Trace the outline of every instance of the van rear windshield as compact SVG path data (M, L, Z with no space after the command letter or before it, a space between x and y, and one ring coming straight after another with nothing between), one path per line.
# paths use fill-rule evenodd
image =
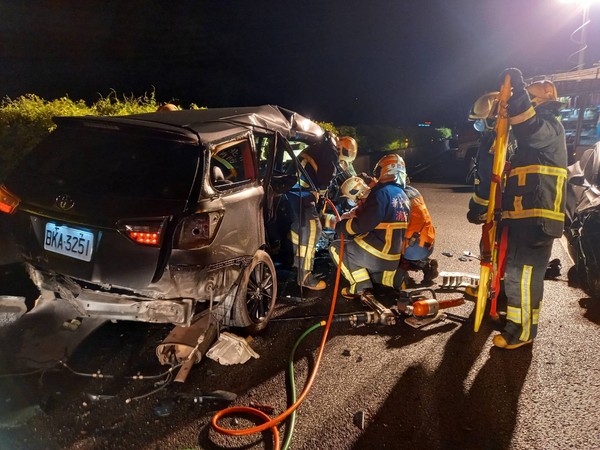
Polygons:
M53 132L29 154L23 160L13 176L20 178L26 177L33 183L51 184L89 194L114 195L132 198L187 199L196 173L199 157L199 146L186 144L137 133L90 128L60 127Z

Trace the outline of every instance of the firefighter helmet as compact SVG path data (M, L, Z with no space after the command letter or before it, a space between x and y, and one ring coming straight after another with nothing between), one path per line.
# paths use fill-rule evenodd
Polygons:
M357 155L358 149L357 143L355 139L349 136L342 136L337 139L336 145L338 149L339 153L339 161L345 161L349 163L353 162Z
M367 196L370 191L370 189L361 177L357 176L354 176L344 181L340 188L342 196L343 196L355 203L359 200Z
M531 102L534 108L544 103L551 102L558 102L557 89L553 82L548 80L545 80L532 83L526 87L531 99Z
M493 91L482 95L475 101L468 116L469 120L476 120L481 119L485 120L490 119L495 119L497 115L497 109L499 92Z
M405 163L402 157L396 154L389 154L382 157L375 166L374 175L380 183L394 182L404 187L406 186L406 176L407 178Z

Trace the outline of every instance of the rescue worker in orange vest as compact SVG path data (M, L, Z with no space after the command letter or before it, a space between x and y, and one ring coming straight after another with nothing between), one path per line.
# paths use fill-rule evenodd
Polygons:
M294 265L297 269L297 281L299 286L314 290L324 290L327 286L326 282L313 274L314 262L316 245L321 235L322 229L320 217L320 211L317 211L317 204L321 195L329 186L331 181L343 162L346 167L353 161L357 153L356 141L352 138L337 138L333 137L318 144L312 145L303 150L298 156L299 161L312 182L312 186L301 171L298 182L288 194L289 203L291 207L293 218L290 234L294 250Z
M434 259L430 259L431 254L433 253L435 240L435 230L428 210L424 200L421 194L415 187L411 186L407 176L407 185L404 190L410 202L410 214L403 247L400 267L407 271L423 271L423 282L429 283L439 275L438 270L438 262Z
M533 342L538 332L538 320L542 302L544 276L551 254L554 239L562 236L564 224L567 154L564 129L557 117L560 104L554 84L550 81L536 82L526 86L520 69L508 68L501 74L501 81L508 73L511 79L512 95L508 103L508 112L513 133L516 140L516 150L510 161L510 166L502 199L502 227L508 227L508 240L504 278L504 286L507 299L507 322L503 331L493 338L493 345L506 349L515 349ZM482 223L482 217L475 214L467 216L472 223Z
M366 289L370 289L376 283L395 288L400 288L404 280L405 272L399 265L410 208L409 201L404 191L406 180L406 171L403 159L394 153L380 159L375 168L374 176L379 180L372 188L363 204L354 211L353 217L341 219L335 226L336 233L346 236L341 269L342 273L351 286L342 290L341 294L346 298L356 298ZM336 264L340 264L340 240L333 242L329 248L331 257Z

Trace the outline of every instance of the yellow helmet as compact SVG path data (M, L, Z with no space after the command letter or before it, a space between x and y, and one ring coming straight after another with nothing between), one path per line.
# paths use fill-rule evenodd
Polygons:
M494 91L482 95L475 101L468 116L469 120L488 119L495 119L497 115L497 111L499 91Z
M359 200L365 197L370 193L370 189L361 177L354 176L344 181L340 188L341 194L345 197L355 203Z
M380 183L394 182L404 187L406 186L406 167L403 158L394 153L383 156L377 163L374 170L374 175Z
M552 101L554 102L558 101L557 89L553 82L548 80L545 80L532 83L526 87L531 99L531 102L534 108L544 103Z
M353 162L357 155L358 147L355 139L349 136L342 136L337 139L336 145L338 149L339 153L339 161L345 161L349 163Z

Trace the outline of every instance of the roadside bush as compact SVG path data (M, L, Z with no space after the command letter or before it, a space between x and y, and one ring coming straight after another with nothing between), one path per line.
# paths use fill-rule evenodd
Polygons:
M53 100L45 100L34 94L26 94L15 99L5 98L0 101L0 182L18 161L57 126L51 121L53 116L78 116L82 115L109 116L133 114L156 111L160 104L156 99L154 92L138 97L132 95L119 98L115 92L111 91L108 96L102 97L89 107L84 100L73 100L67 97L63 97ZM189 109L202 109L193 103Z

